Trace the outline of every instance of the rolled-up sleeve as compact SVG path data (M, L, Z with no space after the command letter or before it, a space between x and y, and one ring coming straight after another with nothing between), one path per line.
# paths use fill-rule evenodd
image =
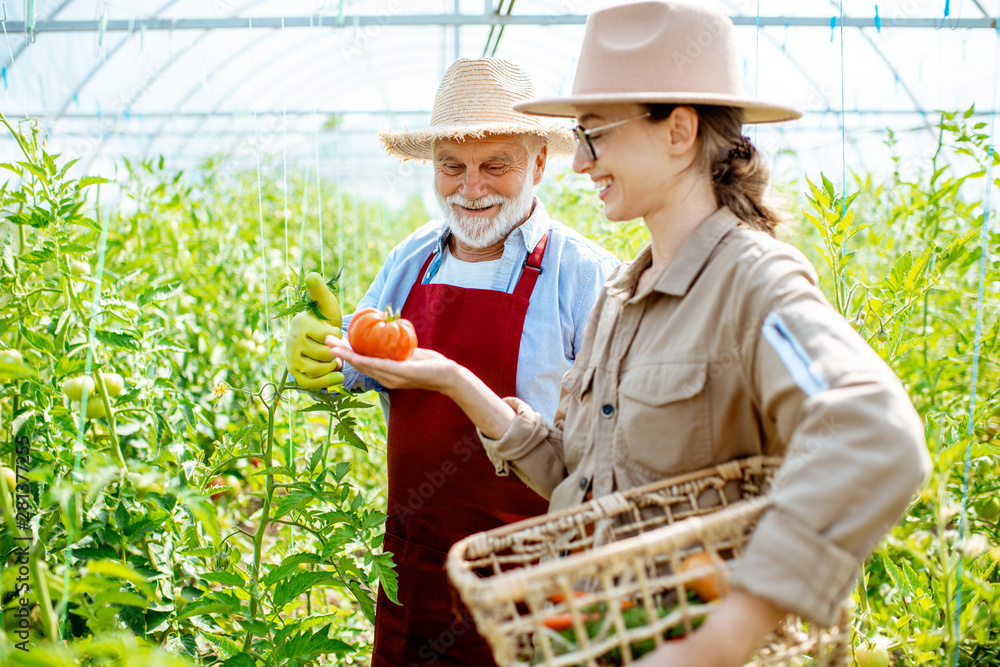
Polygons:
M498 475L507 475L512 470L531 488L543 498L550 499L553 490L566 477L566 468L563 454L561 429L546 423L543 417L523 401L514 396L502 399L516 411L516 417L503 435L497 440L488 438L479 431L486 453L495 467ZM555 418L557 424L561 423L563 408L562 402Z
M772 488L773 506L762 519L733 576L733 584L814 621L832 625L837 619L838 606L850 592L863 561L904 513L915 491L923 484L930 469L922 422L896 376L850 325L828 305L817 288L810 267L793 254L780 252L761 257L747 282L749 297L740 304L740 320L756 324L747 328L741 347L745 371L766 424L771 424L786 459Z

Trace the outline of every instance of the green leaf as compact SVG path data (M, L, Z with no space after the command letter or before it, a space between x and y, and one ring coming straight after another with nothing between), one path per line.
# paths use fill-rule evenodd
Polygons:
M244 653L240 653L229 658L224 662L222 663L222 667L255 667L255 663L252 657Z
M60 246L60 250L65 254L82 254L89 255L94 252L94 247L80 243L70 242L69 243L65 243Z
M372 571L378 578L387 597L393 602L399 604L397 596L398 582L397 584L398 576L395 571L391 553L383 553L375 555L371 566Z
M95 176L88 176L81 178L78 185L78 189L82 189L90 185L110 183L111 181L103 177Z
M215 551L214 547L198 547L200 548L188 549L184 550L182 553L187 556L198 557L209 557L214 555Z
M353 447L367 453L368 449L366 443L358 436L353 427L357 421L351 417L344 417L339 421L335 427L336 434L345 442Z
M310 303L304 301L300 301L282 309L272 316L272 319L278 319L286 316L293 315L306 310L310 309L311 305Z
M42 167L28 162L20 162L19 160L18 164L37 177L41 181L47 185L50 183L49 176Z
M48 337L30 330L22 324L19 327L21 334L31 347L41 352L52 354L54 350L51 341Z
M234 641L228 637L223 636L207 632L202 635L204 639L220 650L224 657L231 658L240 654L241 650L240 646Z
M72 557L79 560L96 559L113 559L119 557L116 549L106 544L101 545L73 548L71 552Z
M202 597L188 604L181 613L177 615L177 620L181 620L198 615L223 614L232 614L242 609L242 603L234 594L218 591Z
M223 571L224 572L209 572L202 575L204 579L225 585L236 587L242 587L246 585L246 580L237 574Z
M137 299L137 305L141 308L148 304L167 300L172 298L177 295L180 290L181 285L181 281L177 280L166 284L148 289L141 293Z
M298 553L289 556L282 560L282 563L268 572L268 574L260 581L265 587L269 587L281 580L285 579L297 571L299 565L303 563L317 563L320 559L315 554L305 553Z
M118 349L130 351L141 351L141 344L136 335L123 331L95 330L95 338L102 343L111 347Z
M36 375L36 370L30 366L22 362L11 362L0 360L0 380L27 377Z
M275 511L274 518L278 519L286 514L299 505L315 497L312 492L298 489L289 492L286 496L282 498Z
M369 622L374 623L375 619L375 602L372 598L370 593L356 580L351 580L348 584L348 589L356 600Z
M20 261L29 264L38 265L55 260L55 254L52 250L46 249L41 249L28 252L19 257Z
M144 637L146 632L146 621L144 615L137 608L130 606L123 606L119 612L119 618L129 629L139 637Z
M279 608L319 583L336 579L335 574L325 571L299 572L288 579L281 581L275 586L273 599L275 608Z
M340 653L352 650L353 646L338 639L328 637L331 627L331 623L314 633L307 632L290 635L278 652L278 657L286 661L294 659L304 663L327 653Z
M106 577L122 579L133 584L151 599L154 595L152 589L149 587L147 578L128 565L122 563L109 560L93 561L88 563L88 569L91 574L102 575Z
M113 590L99 593L95 596L95 603L98 605L123 605L137 609L144 609L150 606L150 601L130 591L122 590Z

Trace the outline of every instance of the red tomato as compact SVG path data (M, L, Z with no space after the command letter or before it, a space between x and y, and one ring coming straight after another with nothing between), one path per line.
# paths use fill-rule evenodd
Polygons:
M560 614L554 614L543 619L543 625L553 630L560 631L567 630L573 627L573 615L570 613L564 613ZM584 615L584 623L588 620L597 621L601 620L601 615L596 612Z
M389 309L384 312L369 306L359 311L352 317L348 331L350 346L361 355L402 361L408 358L417 346L417 340L414 328L410 321L400 317Z
M703 570L712 569L700 577L685 582L686 588L696 593L704 603L711 602L728 593L728 567L720 557L706 552L696 552L687 556L681 563L680 572L687 572L693 570ZM722 588L719 587L719 578L721 578ZM716 569L722 577L717 577Z

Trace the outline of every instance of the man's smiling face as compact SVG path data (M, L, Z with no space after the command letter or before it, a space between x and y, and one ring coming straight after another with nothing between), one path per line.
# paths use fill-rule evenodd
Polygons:
M520 136L489 136L481 139L468 139L464 141L442 140L435 142L433 149L436 195L453 233L463 244L476 248L489 247L503 239L526 218L531 209L534 185L540 180L546 154L545 148L536 156L530 155Z

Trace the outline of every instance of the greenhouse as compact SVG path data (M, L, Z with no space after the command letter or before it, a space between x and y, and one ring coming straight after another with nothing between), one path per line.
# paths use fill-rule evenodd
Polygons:
M1000 3L996 0L420 0L137 0L0 2L0 513L0 665L176 665L180 666L657 665L1000 665L1000 245L996 117L1000 92Z

